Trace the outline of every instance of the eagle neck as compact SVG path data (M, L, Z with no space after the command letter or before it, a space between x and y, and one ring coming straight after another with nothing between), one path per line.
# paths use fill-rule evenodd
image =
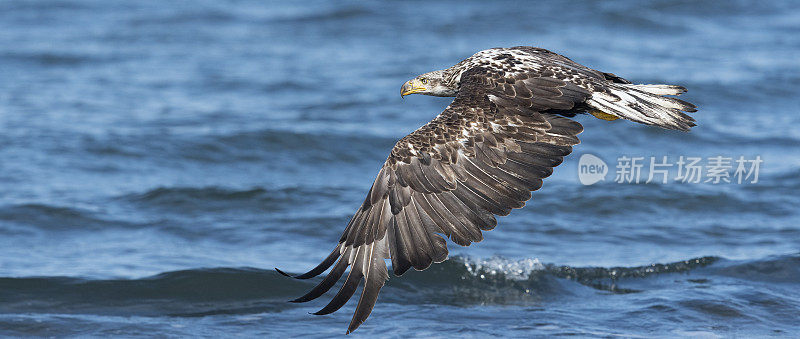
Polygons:
M461 75L465 69L462 69L461 65L458 64L444 70L443 71L443 75L444 81L448 87L454 88L458 88L459 83Z

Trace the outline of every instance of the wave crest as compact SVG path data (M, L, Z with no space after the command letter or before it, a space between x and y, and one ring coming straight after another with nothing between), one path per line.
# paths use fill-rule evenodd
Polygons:
M582 294L593 289L614 293L635 293L640 291L628 288L620 288L620 284L658 288L656 284L636 284L643 279L652 279L656 276L693 272L692 279L684 279L686 284L695 284L712 279L757 279L758 273L794 279L798 276L796 267L800 254L766 258L758 261L734 261L713 257L703 257L670 263L630 267L576 267L542 263L535 259L511 260L498 257L480 260L456 257L422 272L410 271L401 278L391 277L382 293L382 301L392 303L424 303L467 306L474 305L536 304L542 300ZM298 306L285 301L304 294L317 280L291 280L274 271L251 268L210 268L167 272L140 279L92 280L68 277L0 278L0 313L39 313L198 316L213 314L244 314L280 311ZM664 283L672 287L678 280L670 276Z

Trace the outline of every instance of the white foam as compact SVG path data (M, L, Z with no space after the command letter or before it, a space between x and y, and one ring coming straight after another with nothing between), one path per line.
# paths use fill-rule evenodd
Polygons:
M493 257L486 259L481 259L463 258L466 269L471 274L482 279L486 279L486 275L496 275L503 274L507 279L514 280L527 280L534 271L539 271L544 270L545 266L540 262L538 258L529 258L516 261L500 257Z

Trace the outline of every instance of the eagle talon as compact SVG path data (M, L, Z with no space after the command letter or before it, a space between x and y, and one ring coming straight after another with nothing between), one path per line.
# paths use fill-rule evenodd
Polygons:
M587 113L589 113L599 119L608 121L612 121L620 119L620 118L614 115L610 114L597 110L591 110Z

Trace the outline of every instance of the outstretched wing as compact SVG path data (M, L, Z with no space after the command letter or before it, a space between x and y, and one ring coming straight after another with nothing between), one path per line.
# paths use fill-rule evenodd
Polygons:
M576 136L583 129L579 123L559 116L539 112L555 107L565 107L577 100L565 90L566 83L543 79L530 82L529 90L543 95L535 97L527 96L527 100L538 103L536 107L492 102L491 98L500 98L499 86L487 84L484 69L476 68L463 74L458 96L441 114L424 126L398 141L376 178L362 205L348 224L337 246L323 262L309 272L295 277L305 279L319 275L332 266L327 276L312 291L293 301L303 302L315 299L329 290L342 277L349 265L350 271L341 288L328 305L315 314L327 314L338 310L353 296L361 279L366 280L356 310L348 329L348 333L356 329L369 315L388 276L384 259L390 257L395 275L401 275L411 267L422 270L447 258L448 252L444 235L463 247L482 239L482 232L496 227L495 215L508 215L513 208L521 208L531 196L530 192L541 187L543 178L547 177L579 141Z

